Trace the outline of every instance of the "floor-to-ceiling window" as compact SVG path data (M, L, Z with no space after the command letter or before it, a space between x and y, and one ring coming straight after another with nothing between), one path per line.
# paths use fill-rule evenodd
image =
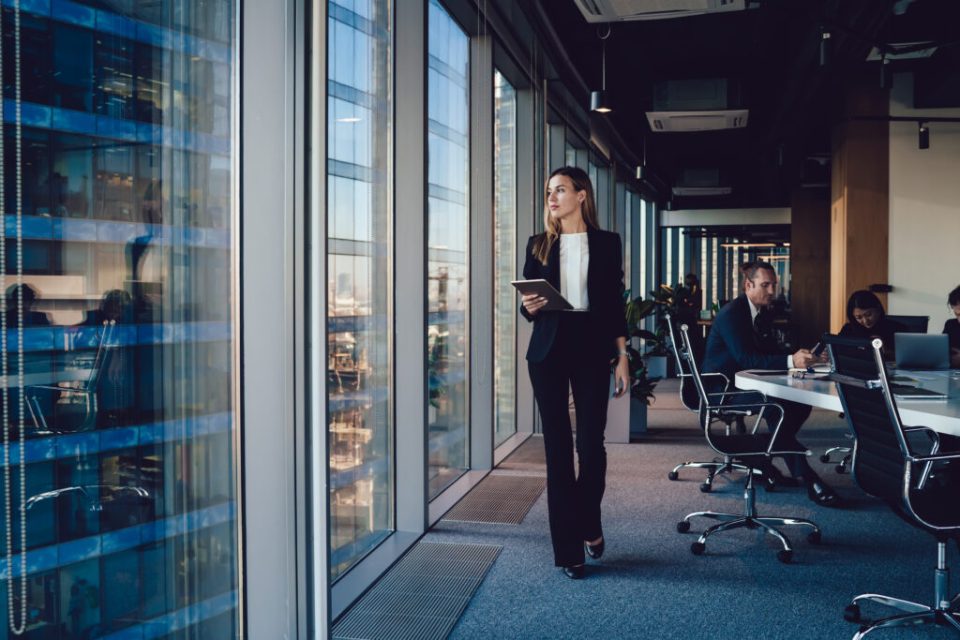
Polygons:
M5 388L0 409L6 455L2 463L3 537L0 638L234 638L239 634L240 561L238 552L237 439L237 219L237 4L231 0L209 0L203 3L133 2L2 3L3 146L0 161L0 293L6 301L0 316Z
M468 344L469 256L469 37L437 0L431 0L428 7L428 224L427 323L429 495L432 499L469 468Z
M494 73L494 248L494 347L495 445L499 444L516 432L515 396L516 392L516 342L517 296L510 283L516 276L517 241L516 237L517 217L516 205L517 197L517 139L516 134L517 100L516 90L500 72Z
M328 3L327 172L327 354L327 399L329 468L330 572L334 580L393 530L392 311L391 175L392 97L391 2L387 0L332 0Z

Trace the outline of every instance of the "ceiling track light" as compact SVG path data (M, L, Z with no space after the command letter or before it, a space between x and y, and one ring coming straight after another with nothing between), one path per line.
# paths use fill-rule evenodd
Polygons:
M930 144L929 135L929 129L926 122L918 122L918 148L922 150L928 149Z
M890 64L891 60L887 56L886 50L881 54L880 67L880 89L887 89L892 88L893 81L892 68Z
M824 67L828 66L830 62L830 55L831 41L832 33L824 26L820 26L819 51L819 66Z
M605 83L605 55L606 41L609 37L612 29L607 25L606 35L601 35L598 29L598 36L602 43L602 81L600 90L591 92L590 110L595 112L605 114L612 111L606 90Z

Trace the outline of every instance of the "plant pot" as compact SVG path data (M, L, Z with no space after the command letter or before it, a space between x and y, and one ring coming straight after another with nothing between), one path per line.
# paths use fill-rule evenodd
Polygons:
M611 397L608 404L607 422L605 432L605 441L609 443L629 443L632 437L639 437L645 435L647 430L647 404L641 400L628 395L624 395L618 398ZM610 394L613 394L613 378L611 374Z
M604 435L605 443L630 443L630 426L631 414L630 397L627 393L618 398L613 396L614 386L614 377L611 373L609 389L610 397L608 403L607 421Z
M647 432L648 405L641 399L630 397L630 428L629 430L631 438L644 436Z
M662 379L667 377L668 372L667 368L668 360L666 355L645 355L643 358L647 371L648 378L652 380Z

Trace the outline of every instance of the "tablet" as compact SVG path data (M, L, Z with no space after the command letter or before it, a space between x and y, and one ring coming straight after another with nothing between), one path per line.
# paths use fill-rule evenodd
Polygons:
M547 301L546 305L540 309L546 311L568 310L573 308L571 304L547 281L543 279L535 279L531 280L518 280L510 282L520 293L525 295L534 294L544 297Z

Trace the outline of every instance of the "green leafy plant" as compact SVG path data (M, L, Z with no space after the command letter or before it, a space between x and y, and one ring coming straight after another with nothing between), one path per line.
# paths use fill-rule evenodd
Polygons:
M625 314L628 330L628 338L638 337L647 341L656 341L658 336L642 327L643 320L653 314L656 309L656 302L652 300L645 300L640 296L630 300L630 290L624 291ZM631 379L631 397L642 401L649 406L654 400L654 389L656 385L656 381L649 378L646 365L640 352L631 345L629 338L627 343L628 363Z
M657 320L657 327L654 344L650 354L664 356L669 355L666 345L666 341L669 334L667 323L667 313L677 321L695 323L697 318L698 300L701 293L698 289L692 289L678 282L674 287L663 283L656 291L650 293L656 306Z

